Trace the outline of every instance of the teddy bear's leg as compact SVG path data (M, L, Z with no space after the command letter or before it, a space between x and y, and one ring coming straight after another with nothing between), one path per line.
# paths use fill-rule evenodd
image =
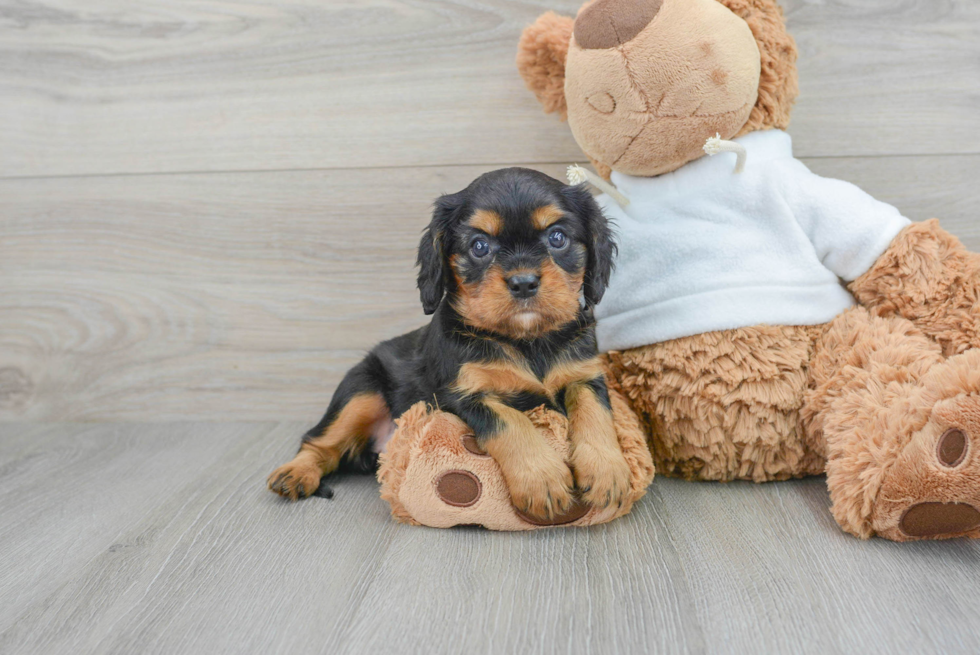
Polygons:
M821 473L824 465L822 457L810 450L799 429L799 408L807 388L807 369L818 327L760 326L734 330L713 332L609 354L606 359L611 387L622 393L648 429L654 461L658 473L690 479L711 480L751 479L758 482Z
M968 251L956 237L943 230L936 219L906 226L872 268L848 286L857 300L878 316L900 316L913 322L918 328L941 344L947 356L980 346L980 255Z
M390 503L393 517L402 522L439 527L459 525L480 525L497 530L528 530L540 527L569 524L582 525L605 522L627 513L635 501L642 497L654 474L651 458L641 429L624 401L613 389L609 393L617 439L629 470L629 489L622 506L596 507L577 500L566 513L545 521L519 511L512 504L510 491L498 464L476 440L474 434L459 417L418 403L397 419L398 427L381 456L378 477L381 484L381 496ZM569 456L569 419L542 406L525 413L544 441L564 460Z
M972 350L945 360L939 345L903 318L874 316L859 306L839 316L817 341L811 369L811 387L800 415L813 448L826 454L828 484L834 517L845 531L863 538L877 535L898 541L980 535L980 351Z

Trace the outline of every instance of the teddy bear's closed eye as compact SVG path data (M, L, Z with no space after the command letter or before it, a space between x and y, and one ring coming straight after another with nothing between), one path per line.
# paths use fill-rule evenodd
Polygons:
M588 105L597 111L604 114L609 114L615 112L616 104L615 98L610 94L605 92L601 92L592 95L587 98L586 101Z

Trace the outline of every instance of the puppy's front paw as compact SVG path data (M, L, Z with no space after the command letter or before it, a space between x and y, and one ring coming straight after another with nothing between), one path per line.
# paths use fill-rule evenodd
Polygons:
M596 507L604 508L611 505L622 507L630 490L631 475L629 465L620 450L609 448L599 448L590 444L580 444L574 450L571 458L577 488L581 491L583 500Z
M276 469L267 479L268 488L275 493L294 501L314 494L318 489L321 477L321 470L313 464L302 461L298 458Z
M574 480L570 469L558 455L549 449L536 456L521 460L503 473L511 494L513 504L519 510L541 520L549 521L569 511L574 500L573 491Z

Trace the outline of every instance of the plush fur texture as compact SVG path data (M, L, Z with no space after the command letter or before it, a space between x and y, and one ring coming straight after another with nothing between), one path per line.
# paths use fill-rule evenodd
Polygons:
M938 341L947 356L980 346L980 255L967 251L958 239L941 228L937 219L932 219L908 227L896 238L891 247L870 270L850 284L849 288L857 300L879 316L900 316L911 321L927 335Z
M449 413L437 411L423 403L418 403L397 420L398 427L381 459L378 475L382 498L390 503L393 518L404 523L434 527L451 527L457 525L479 525L492 530L522 531L550 527L528 521L515 510L499 467L492 458L472 452L465 447L463 437L471 432L459 418ZM563 525L582 526L606 522L628 513L633 505L645 492L654 475L654 469L643 431L625 400L615 390L610 390L617 438L629 467L630 490L622 506L612 506L603 509L592 507L579 518ZM539 407L525 413L552 449L567 459L571 451L567 437L568 421L561 413ZM478 479L478 497L472 504L461 506L449 504L440 497L439 482L446 473L463 472Z
M875 534L902 541L925 537L906 534L901 527L902 516L918 503L964 503L980 508L980 486L976 485L980 462L980 368L980 351L972 350L946 360L938 344L904 318L875 316L858 306L836 318L816 343L816 354L811 366L811 386L801 411L809 439L826 453L828 485L835 519L846 531L865 539ZM945 431L953 427L964 430L969 448L959 467L945 467L937 456L937 443ZM980 523L969 529L932 535L941 538L968 533L976 537Z
M567 108L564 91L565 75L565 62L574 24L574 19L557 15L553 12L546 12L523 31L517 53L517 65L528 87L535 95L547 113L557 112L563 121L567 116Z
M575 22L574 38L578 45L587 49L604 49L620 46L635 38L654 18L662 6L662 0L605 0L601 2L590 2L581 8Z
M757 44L745 22L713 0L667 0L646 27L622 45L603 49L585 49L573 38L567 55L565 88L569 125L579 145L588 155L624 173L635 175L659 175L704 155L702 148L706 139L717 134L729 139L745 123L756 101L760 71L760 59ZM603 17L582 11L574 23L576 32L584 20L601 21ZM603 8L614 0L605 0L590 7Z
M734 330L713 332L608 354L608 368L631 404L648 422L655 465L661 474L695 480L721 480L746 479L762 482L818 473L823 470L823 461L806 443L798 429L800 404L807 390L807 364L812 354L814 336L819 328L780 326L761 326Z
M901 519L919 503L980 507L980 349L946 358L940 344L902 316L881 317L855 306L824 327L765 326L705 334L607 355L607 364L617 393L622 393L640 414L650 435L654 464L662 474L697 480L777 480L826 471L835 520L848 532L863 539L877 534L898 541L980 535L980 526L922 537L904 533ZM937 441L950 428L963 429L969 443L964 462L953 470L942 465L936 457Z
M738 132L736 136L763 129L785 129L789 124L792 107L798 95L797 48L793 38L786 29L782 8L771 0L718 0L747 23L756 40L761 58L761 70L757 101L747 121Z
M834 516L845 530L862 537L870 536L870 515L884 476L914 431L921 428L928 416L928 408L914 405L910 401L920 377L932 366L943 361L939 348L905 320L873 318L864 308L854 308L835 319L818 341L811 369L811 384L801 412L805 429L813 448L828 458L827 472Z

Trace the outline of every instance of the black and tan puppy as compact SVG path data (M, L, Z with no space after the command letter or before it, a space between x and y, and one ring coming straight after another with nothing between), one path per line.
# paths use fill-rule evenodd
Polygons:
M418 254L418 284L425 313L434 315L429 325L379 345L341 381L322 421L305 435L297 457L268 476L269 489L292 500L315 493L323 477L345 462L358 462L373 449L371 441L414 403L424 400L463 419L500 466L516 507L546 520L570 508L576 486L586 502L600 506L619 503L629 488L629 469L616 439L605 382L598 362L592 312L609 279L615 247L605 218L585 187L568 186L531 169L509 168L482 175L461 192L438 198L431 223L422 236ZM568 414L572 446L570 462L565 463L545 441L522 412L543 404Z

